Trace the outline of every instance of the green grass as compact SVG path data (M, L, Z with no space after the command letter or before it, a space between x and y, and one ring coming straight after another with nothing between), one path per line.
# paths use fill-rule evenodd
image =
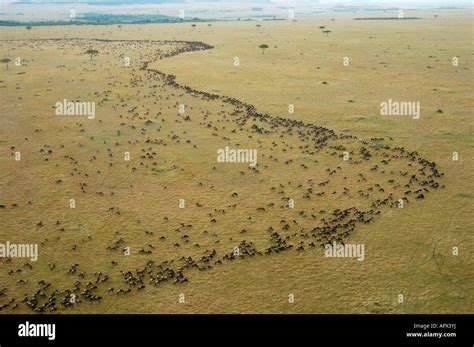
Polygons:
M474 199L474 194L468 193L460 193L456 195L463 198L471 199Z
M159 313L353 313L384 312L408 313L473 312L469 271L472 267L467 240L474 227L469 205L472 195L468 186L472 179L469 160L472 148L465 139L452 145L438 133L439 128L451 135L469 133L465 123L457 121L470 113L470 90L463 74L450 74L451 67L441 64L421 78L417 73L428 55L442 56L436 43L443 39L450 51L468 54L470 21L451 18L441 31L429 21L410 21L396 50L424 43L411 57L382 51L393 42L394 23L335 21L333 35L313 35L314 23L264 22L261 35L252 23L215 23L210 30L193 30L187 25L136 25L121 31L104 26L50 27L28 33L24 28L0 28L0 34L5 38L54 37L109 37L109 42L67 40L63 42L2 42L2 56L23 56L30 61L26 75L3 74L5 87L0 95L3 119L1 131L3 140L22 150L22 162L11 161L11 151L2 146L1 203L8 207L1 209L0 239L42 243L40 258L30 272L21 258L0 265L0 282L9 289L6 300L33 294L42 278L62 291L73 286L74 281L95 282L94 272L107 272L111 278L96 291L105 298L102 303L85 302L60 312ZM359 164L343 163L339 157L329 156L327 148L313 154L301 153L305 145L311 151L313 142L278 132L262 135L252 132L253 119L237 126L232 105L198 98L141 75L139 88L125 87L133 77L130 70L123 70L118 55L128 53L132 62L148 58L159 71L176 74L178 82L200 90L231 96L255 105L259 112L294 118L335 129L351 128L347 133L367 140L382 133L394 138L383 143L418 150L423 157L436 162L445 174L440 180L446 188L432 189L421 202L412 198L404 209L383 208L370 224L358 225L346 242L366 244L365 262L325 258L321 249L306 246L310 239L300 234L300 228L307 232L322 222L320 211L348 207L369 208L373 199L403 194L405 181L396 174L401 170L418 174L416 164L410 169L405 160L394 159L383 174L369 169L383 158L370 148L372 158ZM207 249L215 249L220 256L229 253L241 240L253 241L259 250L273 245L267 230L270 226L294 244L305 243L305 252L292 251L228 262L209 271L185 270L189 282L182 285L165 284L124 295L106 292L107 287L128 288L120 271L137 271L149 260L171 260L177 268L183 255L199 259ZM431 110L450 102L453 94L432 94L432 89L442 84L456 92L458 111L451 116L422 117L422 122L372 116L377 105L389 95L411 98L415 90ZM95 95L101 101L103 89L112 91L97 120L56 118L51 113L51 105L62 98L73 99ZM148 38L198 40L217 46L213 51L192 52L167 59L159 59L153 54L176 47L174 43L158 47L146 41L117 45L113 39L144 39ZM251 172L246 165L215 163L216 149L239 143L242 148L258 148L260 173ZM264 56L256 47L268 33L279 48ZM107 249L120 237L133 251L129 257ZM386 192L362 198L356 192L376 183L383 185ZM342 69L339 57L344 53L342 47L350 49L351 63L366 69ZM92 44L102 53L91 62L80 54ZM324 191L327 195L306 200L302 197L312 180L315 192ZM66 273L73 263L78 263L86 278ZM176 104L187 104L188 123L176 111ZM49 87L53 89L36 100L29 98L33 91L42 91ZM352 140L342 142L359 154L360 142ZM236 51L243 57L239 70L231 63ZM289 196L295 199L295 209L280 207ZM188 305L176 305L177 294L186 293ZM285 304L288 293L296 293L297 302L292 306ZM397 305L396 296L401 290L407 297L405 304ZM166 142L167 146L145 143L148 137ZM343 170L330 177L325 169L340 166ZM151 255L138 254L139 248L155 247ZM454 149L460 153L461 162L455 163L450 158ZM451 256L452 245L460 245L460 257ZM76 198L76 210L66 207L69 198ZM131 151L132 161L124 163L123 152ZM295 47L306 47L304 62ZM295 114L288 115L288 103L295 103ZM156 152L154 159L140 158L146 152ZM399 188L386 184L389 178L396 178ZM344 186L351 191L351 198L340 195ZM367 183L356 181L360 172L369 179ZM331 182L323 189L316 184L329 178ZM39 154L41 148L52 148L51 155ZM185 198L186 208L178 209L178 199ZM366 39L372 29L377 29L376 39ZM289 221L290 229L284 232L281 220ZM376 63L381 60L393 62L386 68ZM288 85L288 75L302 83ZM161 128L159 133L154 125L143 126L148 119ZM8 276L8 271L20 268L23 272ZM16 312L32 312L21 304ZM16 282L24 277L30 281L22 286ZM48 270L49 263L57 264L57 270ZM289 157L295 161L290 166L283 163ZM184 233L191 238L188 244L182 240ZM34 71L37 79L24 79ZM65 177L62 184L55 183L57 177ZM248 37L248 45L237 38ZM307 161L309 170L299 167ZM41 219L45 227L35 227ZM418 32L426 33L422 42ZM124 97L127 107L118 102ZM433 259L441 260L439 269ZM56 68L65 63L68 69ZM330 83L321 87L322 79ZM171 139L177 134L179 143Z

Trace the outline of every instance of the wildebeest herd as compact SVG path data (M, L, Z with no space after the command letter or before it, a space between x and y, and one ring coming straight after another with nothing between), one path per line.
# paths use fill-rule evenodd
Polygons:
M43 110L30 132L26 126L20 137L11 135L8 154L12 159L18 150L25 152L23 161L33 158L37 178L32 190L24 188L27 182L10 178L11 190L2 181L2 220L7 220L0 237L21 242L24 231L34 230L40 242L40 255L37 263L11 258L0 259L3 278L11 278L0 291L0 310L11 311L26 308L39 313L67 310L86 301L104 301L112 296L145 290L147 286L180 285L189 281L192 274L213 270L230 262L251 261L252 257L271 256L283 252L304 252L313 248L315 256L323 256L323 246L333 242L344 243L361 223L368 224L386 209L405 207L417 200L423 200L428 193L444 187L436 164L422 157L416 152L394 144L391 138L360 139L356 136L296 120L260 113L254 106L231 97L197 90L177 82L177 77L158 70L159 60L190 52L209 50L212 46L200 42L133 40L48 39L2 41L2 50L26 50L40 56L44 50L81 62L79 67L68 60L53 68L64 73L66 80L43 79L40 85L46 90L57 87L74 92L69 97L97 101L98 116L95 120L56 118L51 129L42 128L42 121L51 118L51 104L62 96L39 102L36 108ZM217 163L216 150L228 146L258 149L258 163L255 167ZM18 98L23 85L1 82L11 99ZM70 217L68 207L59 210L57 199L66 201L73 196L78 205ZM49 253L61 252L68 266L50 260ZM84 59L83 52L93 47L100 53L95 59ZM121 68L121 58L131 54L132 67ZM40 68L32 58L24 69ZM48 268L39 278L34 274L37 267ZM131 161L123 160L123 152L131 152ZM187 207L178 206L178 198L184 198ZM96 81L97 68L105 76ZM185 105L186 112L178 112L180 105ZM27 73L14 78L28 78ZM58 284L58 276L65 279Z

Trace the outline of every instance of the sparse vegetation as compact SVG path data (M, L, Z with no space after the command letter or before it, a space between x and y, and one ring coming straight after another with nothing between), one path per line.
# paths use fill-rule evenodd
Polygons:
M5 58L1 60L1 64L2 63L6 65L6 69L8 70L8 65L11 61L11 59L7 58Z
M45 27L28 34L23 26L0 29L8 35L0 47L2 57L25 57L25 64L0 77L2 171L0 182L0 240L15 240L40 244L39 261L0 258L0 289L9 288L0 298L2 313L48 312L54 305L60 313L273 313L282 311L294 313L409 313L469 312L471 262L450 255L452 244L463 248L474 226L468 206L473 197L468 186L473 174L464 168L473 154L472 135L466 121L471 113L471 62L467 60L455 70L447 61L453 55L470 56L470 16L458 18L441 10L444 26L433 20L417 21L410 30L403 30L403 42L391 47L401 22L356 23L338 17L331 40L318 33L318 19L268 24L263 32L253 21L243 21L192 31L189 24L140 25L132 27L82 25L64 30L65 39L58 38L61 28ZM422 121L378 114L379 103L390 97L422 100ZM322 246L334 237L347 243L366 244L366 261L325 258ZM225 146L258 149L258 166L216 162L215 151ZM63 100L96 101L96 118L54 115L54 102ZM176 305L176 293L185 292L191 305ZM410 298L401 306L395 302L399 287ZM68 291L78 293L81 302L68 303ZM350 55L351 67L341 68L342 54ZM241 68L234 70L230 57L241 56ZM286 303L288 293L297 293L294 306ZM403 209L394 207L399 197L408 199ZM123 57L130 57L133 68L123 68ZM452 161L453 151L460 152L460 162ZM22 162L14 161L16 151L21 151ZM289 197L295 200L295 208L288 207ZM177 206L181 198L185 200L185 209ZM126 151L132 156L130 162L123 159ZM289 103L295 105L295 113L289 113ZM343 152L348 151L350 160L343 160ZM232 256L236 246L242 256ZM129 245L130 257L122 252ZM77 207L68 207L73 197Z
M97 54L99 53L98 50L93 49L89 49L84 53L90 55L90 60L92 60L93 56L99 55Z

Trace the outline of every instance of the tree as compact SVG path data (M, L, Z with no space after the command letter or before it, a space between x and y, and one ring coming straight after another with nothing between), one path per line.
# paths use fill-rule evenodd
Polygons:
M121 30L122 26L123 25L118 25L119 30Z
M193 29L194 30L196 26L196 24L192 24L191 26Z
M90 60L92 60L92 57L98 54L99 53L98 50L92 49L90 49L86 51L85 54L89 54L90 56Z
M319 26L319 29L323 30L324 29L327 27L323 26Z
M9 69L8 67L8 63L12 61L11 60L7 58L5 58L1 60L1 64L2 63L6 64L7 71Z
M328 34L332 32L329 30L323 30L323 34L324 32L327 36L330 35Z
M32 26L28 26L25 28L29 31L33 30L32 29Z
M262 49L262 55L264 55L265 48L266 49L270 47L266 44L262 44L258 47L261 49Z

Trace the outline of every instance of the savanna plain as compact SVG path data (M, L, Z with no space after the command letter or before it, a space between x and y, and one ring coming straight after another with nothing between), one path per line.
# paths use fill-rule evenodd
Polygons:
M469 11L427 10L412 14L420 20L355 20L351 13L309 15L295 21L246 21L134 25L68 26L0 27L0 58L12 60L0 66L0 205L0 242L38 244L38 259L0 258L0 313L472 313L474 309L473 288L473 132L472 15ZM390 100L420 102L420 117L380 115L380 103ZM95 102L95 117L56 115L55 104L64 100ZM218 162L218 149L257 149L257 165ZM364 245L363 259L326 257L324 246L333 242ZM21 65L15 66L15 57L21 57Z

